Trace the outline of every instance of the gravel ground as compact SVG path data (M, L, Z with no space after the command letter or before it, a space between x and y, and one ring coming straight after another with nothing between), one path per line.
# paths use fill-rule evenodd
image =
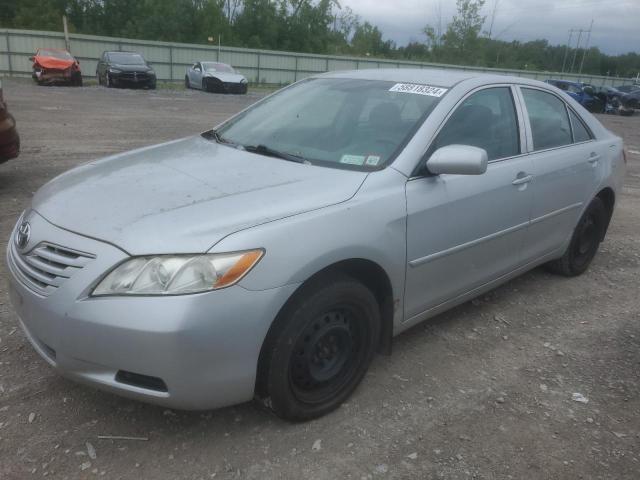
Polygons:
M0 268L0 478L149 478L158 479L263 478L320 479L352 478L541 479L640 479L640 135L639 115L631 118L604 116L600 120L625 139L630 151L629 172L609 233L590 271L576 279L559 278L538 269L395 338L392 357L378 357L355 395L337 412L307 424L287 424L249 404L210 412L176 412L132 401L74 384L60 377L38 357L21 332L6 293L6 266ZM10 229L36 189L55 175L90 159L203 131L263 95L226 96L179 90L139 91L88 88L38 87L26 81L5 80L5 95L24 141L21 157L0 166L0 249L4 252ZM138 436L145 440L99 439L101 435ZM573 393L584 395L588 403L572 400Z

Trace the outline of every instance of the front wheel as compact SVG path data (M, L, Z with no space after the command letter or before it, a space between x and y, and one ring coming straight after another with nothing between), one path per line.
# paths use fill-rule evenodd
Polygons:
M188 76L185 76L184 83L185 81L184 85L185 83L185 89L189 89L191 88L190 83Z
M350 396L364 376L373 357L379 340L381 323L378 303L370 290L356 280L344 275L325 277L306 286L286 308L274 325L275 331L270 333L264 347L259 373L258 396L265 398L265 402L279 417L293 421L307 420L321 416L335 409Z
M574 231L569 245L562 257L547 264L547 268L552 272L568 277L580 275L586 271L596 254L600 243L603 239L605 234L609 218L606 208L601 199L596 197L592 201L587 208L580 219Z

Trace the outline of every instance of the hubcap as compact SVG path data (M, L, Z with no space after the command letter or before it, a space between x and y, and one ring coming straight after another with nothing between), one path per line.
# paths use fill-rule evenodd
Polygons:
M357 366L357 359L362 350L356 315L347 309L337 309L325 313L309 323L297 340L290 361L289 376L292 389L297 398L306 403L319 403L332 396L342 388L350 379Z
M589 216L586 220L581 230L580 234L578 238L577 247L577 253L579 256L583 256L587 254L592 250L593 246L596 242L597 229L594 220L592 216Z

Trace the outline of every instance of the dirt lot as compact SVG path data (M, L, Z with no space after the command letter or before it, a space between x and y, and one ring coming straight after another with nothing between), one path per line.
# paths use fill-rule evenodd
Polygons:
M287 424L248 404L211 412L176 412L123 399L63 380L37 356L20 331L6 293L6 266L0 268L0 478L127 478L172 479L251 478L331 479L344 478L549 479L639 479L640 469L640 114L632 118L602 117L602 121L625 139L631 154L626 185L607 238L589 273L574 279L558 278L538 269L486 295L400 335L395 341L393 356L377 358L365 380L351 400L334 414L307 424ZM39 88L26 81L5 80L5 97L17 120L23 143L22 157L0 166L0 249L4 252L11 228L35 190L55 175L95 157L200 132L256 100L262 95L226 96L176 90L143 91L109 90L101 87L69 88ZM143 437L148 440L99 440L99 434ZM572 401L573 393L582 393L589 403Z

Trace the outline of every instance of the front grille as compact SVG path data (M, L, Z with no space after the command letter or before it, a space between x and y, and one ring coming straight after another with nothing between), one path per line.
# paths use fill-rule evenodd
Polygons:
M14 241L10 241L10 260L16 277L26 286L40 295L47 296L58 288L77 271L81 269L96 256L94 255L74 250L45 242L39 244L27 253L18 252Z
M148 77L147 73L129 72L123 72L116 77L120 79L128 81L133 81L135 80L140 81L144 81L148 79Z

